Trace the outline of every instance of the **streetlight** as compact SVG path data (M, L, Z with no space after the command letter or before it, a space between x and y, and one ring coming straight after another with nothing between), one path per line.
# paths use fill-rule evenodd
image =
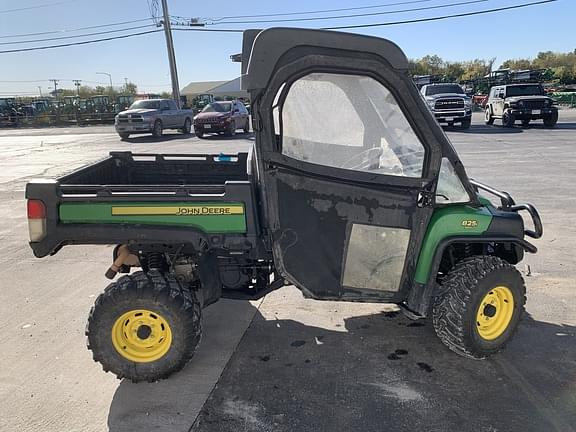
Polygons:
M112 78L111 74L104 72L96 72L96 74L100 74L107 75L109 77L110 85L110 90L112 94L113 89L113 85Z

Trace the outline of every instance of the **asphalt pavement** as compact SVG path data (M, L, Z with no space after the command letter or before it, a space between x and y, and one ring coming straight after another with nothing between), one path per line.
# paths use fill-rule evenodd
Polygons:
M576 260L574 250L576 227L572 222L576 207L572 191L576 176L576 111L562 111L557 128L550 130L537 125L511 129L485 126L476 114L470 131L447 130L471 177L507 191L519 201L531 201L541 212L546 232L536 243L541 251L519 265L528 285L527 315L520 325L518 334L504 352L486 361L465 360L448 351L436 338L429 321L410 322L391 305L308 301L293 287L282 288L259 302L221 301L205 310L205 331L200 349L185 370L155 384L133 384L103 372L85 347L84 326L92 302L108 283L103 274L110 264L112 247L67 247L53 257L35 260L27 244L24 186L30 178L59 175L105 156L110 151L181 153L213 153L245 151L252 143L252 136L214 137L204 140L171 132L159 140L144 136L121 142L111 127L0 130L0 211L2 215L0 262L0 335L4 348L0 363L0 431L45 431L240 431L446 431L505 432L576 431Z

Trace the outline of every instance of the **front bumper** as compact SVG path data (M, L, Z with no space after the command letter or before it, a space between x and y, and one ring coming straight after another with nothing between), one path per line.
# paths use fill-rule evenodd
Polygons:
M460 123L464 121L471 120L472 114L471 109L461 109L457 110L446 111L442 110L443 111L434 110L433 113L436 119L440 123Z
M140 133L151 132L153 129L153 124L146 122L142 122L140 123L115 123L115 128L117 133Z
M196 133L200 132L205 133L214 133L225 132L229 130L230 122L223 122L221 123L208 123L194 124L194 129Z
M547 118L558 115L558 109L554 107L544 108L537 110L528 109L524 108L516 107L506 109L506 113L513 115L515 119L522 120L526 119L535 120Z
M534 228L534 230L524 229L524 235L535 239L542 237L543 233L543 227L541 218L536 208L532 204L526 203L516 204L513 198L506 192L501 191L484 184L470 179L471 183L477 191L482 190L491 194L499 198L501 202L501 206L498 207L498 210L518 213L522 211L527 211L531 217ZM525 248L528 252L536 252L536 247L524 240Z

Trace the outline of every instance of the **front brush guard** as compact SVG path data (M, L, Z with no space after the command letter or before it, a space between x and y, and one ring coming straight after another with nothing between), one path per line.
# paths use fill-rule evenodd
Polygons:
M476 191L480 189L500 198L501 202L500 210L518 212L525 210L530 214L534 226L534 230L524 230L525 235L535 239L542 237L543 231L543 227L540 215L534 206L528 203L516 204L513 198L506 192L500 191L489 186L474 180L470 180L471 184L475 187Z

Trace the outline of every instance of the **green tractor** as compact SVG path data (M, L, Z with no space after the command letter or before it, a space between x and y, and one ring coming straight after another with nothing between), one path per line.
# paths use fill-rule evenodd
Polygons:
M542 236L542 224L536 209L529 204L517 204L510 195L470 179L455 150L421 98L409 72L409 64L403 52L388 40L360 35L305 29L282 28L243 32L242 86L250 95L255 143L250 153L193 155L112 153L108 158L55 180L34 180L27 185L30 244L37 258L54 254L68 244L116 244L107 277L125 274L99 294L87 320L88 346L105 370L134 381L156 381L182 368L192 357L200 340L202 309L221 299L258 299L287 284L294 284L307 297L324 300L395 303L412 319L430 318L439 339L451 350L468 358L481 359L500 351L512 337L524 312L526 290L524 280L514 265L538 249L526 239ZM522 213L528 214L535 228L525 228Z
M199 94L194 97L191 102L191 109L193 110L193 114L195 115L199 113L204 107L210 103L214 102L214 96L211 94Z

